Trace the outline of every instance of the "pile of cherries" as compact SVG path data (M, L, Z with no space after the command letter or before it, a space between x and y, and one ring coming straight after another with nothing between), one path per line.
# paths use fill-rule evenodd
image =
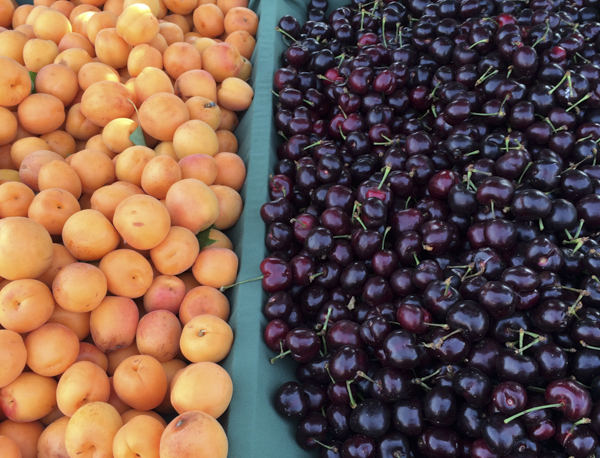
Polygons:
M296 380L284 384L275 395L275 406L283 416L297 420L297 443L327 458L587 458L600 455L600 157L600 17L598 0L417 0L361 2L357 0L326 15L327 0L310 0L305 24L290 16L281 17L278 28L288 45L274 78L275 122L283 141L277 151L278 161L269 183L271 202L262 205L261 215L268 228L265 242L270 254L261 264L263 288L270 295L262 311L268 321L264 331L265 342L275 353L272 362L284 357L298 361Z

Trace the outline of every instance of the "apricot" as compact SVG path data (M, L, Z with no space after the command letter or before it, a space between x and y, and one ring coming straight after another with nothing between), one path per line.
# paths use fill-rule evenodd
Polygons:
M235 153L234 154L238 152L238 142L236 137L231 131L227 130L217 130L216 134L219 141L219 152Z
M70 164L77 174L81 181L83 193L91 195L95 191L103 186L113 183L116 177L115 170L115 166L110 158L105 154L99 151L91 149L84 149L71 156L71 160Z
M36 195L29 208L28 213L28 217L42 225L47 230L50 235L61 235L65 222L74 214L81 210L78 200L70 193L60 189L52 188L42 191Z
M66 117L65 130L76 140L87 140L100 133L102 128L93 123L85 117L81 111L81 104L77 103L70 107Z
M71 365L64 373L61 377L57 387L57 404L63 414L68 417L72 417L78 409L87 404L94 402L107 402L110 394L110 386L108 376L100 367L93 363L88 361L79 361Z
M147 163L143 171L141 179L141 185L146 193L158 199L164 199L170 187L182 178L181 170L175 160L168 156L156 156Z
M158 68L150 67L146 67L139 74L134 82L135 92L139 102L143 104L150 96L163 92L173 94L174 92L173 85L167 74Z
M120 79L118 72L108 65L100 62L92 62L84 65L80 70L77 76L79 86L85 91L93 84L100 81L111 81L119 83Z
M144 310L148 313L158 310L165 310L175 314L179 312L180 305L185 295L185 286L182 280L175 276L165 275L160 275L155 277L152 284L144 296L143 301Z
M79 48L84 50L91 56L89 57L95 58L96 56L94 45L89 41L87 37L79 33L72 32L64 35L58 44L58 48L60 52L62 52L68 49ZM87 29L86 34L87 36Z
M3 107L0 107L0 146L5 145L11 142L16 138L18 129L18 122L16 117L7 109Z
M214 315L208 314L202 314L194 317L186 323L181 334L181 340L180 342L182 354L190 361L195 363L208 361L216 363L222 361L230 352L233 342L233 333L230 326L222 319Z
M39 276L38 275L37 280L41 281L49 287L52 287L52 282L60 270L67 265L73 263L78 262L68 251L62 244L53 243L53 254L51 263L47 270Z
M48 163L56 160L61 161L65 160L58 154L48 150L40 150L29 154L22 160L19 170L19 175L22 182L30 187L35 191L39 191L38 180L38 173L42 166Z
M114 458L127 458L135 456L149 458L159 458L160 439L165 427L156 419L146 415L141 415L132 419L128 422L119 430L114 439L113 446L113 452Z
M90 362L98 366L105 374L108 368L108 360L106 354L101 351L94 345L90 343L84 342L79 342L79 350L76 362L85 361Z
M50 413L56 405L56 392L57 382L52 378L39 375L33 372L23 372L12 382L0 389L0 408L9 419L18 422L29 422L37 420Z
M65 115L64 106L60 99L50 94L37 93L29 96L19 104L18 113L18 119L21 126L30 132L39 135L46 134L55 130L61 126L65 119Z
M56 406L50 413L40 419L39 421L46 427L58 419L64 417L64 415L57 406Z
M192 268L194 276L200 284L217 288L233 285L237 276L238 260L236 255L233 251L223 248L213 248L209 248L200 252Z
M132 48L118 33L116 27L102 28L97 34L95 40L95 48L98 60L114 68L124 68L127 64L128 58Z
M131 346L135 338L135 334L139 318L139 311L134 301L128 298L122 297L106 296L99 307L92 311L90 318L90 329L94 344L102 351L106 353L111 352ZM109 364L109 375L111 372L111 355L108 353ZM115 316L119 317L118 323L115 323ZM138 352L137 346L133 349Z
M218 37L223 34L225 30L224 25L224 15L222 10L217 5L211 4L204 4L195 9L193 17L194 26L202 36L210 38Z
M23 4L14 9L12 16L12 27L13 29L19 26L24 24L29 14L34 8L34 4ZM10 6L6 5L6 12L10 11ZM12 2L7 2L11 3L12 6Z
M239 124L239 118L235 112L224 107L219 104L219 107L221 111L221 123L219 126L218 130L224 130L233 132ZM233 152L232 150L228 152Z
M65 162L56 160L44 164L40 169L38 175L38 186L41 192L48 190L53 188L63 190L72 195L76 199L81 198L82 188L81 181L74 168Z
M117 17L114 13L105 10L101 12L93 14L90 18L87 23L86 30L86 34L89 41L95 46L97 36L100 31L104 29L111 28L116 28L117 21Z
M118 396L114 390L113 381L113 377L109 377L110 389L111 389L109 399L107 402L113 406L118 411L121 416L126 412L132 410L131 407L124 403Z
M122 426L122 421L120 416L114 407L107 403L101 402L91 402L83 406L75 412L69 421L65 433L65 446L70 457L80 456L103 457L112 457L112 443L118 431Z
M25 33L15 30L5 30L0 35L0 55L12 59L22 65L24 65L23 53L24 47L29 38Z
M240 51L241 56L246 59L250 59L254 51L256 45L256 41L251 34L244 30L237 30L228 35L224 42L232 44Z
M116 159L115 170L117 179L120 181L124 181L135 184L137 187L141 186L141 182L143 171L146 166L157 154L151 149L147 147L139 145L134 145L126 149Z
M19 217L7 217L0 220L0 276L6 279L13 280L34 278L42 274L50 265L53 253L52 240L45 228L38 223L27 218Z
M103 272L97 267L92 264L77 262L64 266L57 274L52 284L52 290L56 301L60 306L66 310L79 313L86 312L90 312L99 306L107 293L107 280Z
M229 10L225 16L224 23L225 31L230 34L236 31L241 30L248 32L251 36L256 36L258 25L258 18L255 12L248 8L244 7L234 7Z
M70 419L71 418L63 416L48 425L41 435L37 444L38 458L69 458L64 441L65 432Z
M142 104L139 110L139 117L141 124L143 130L156 139L163 141L172 141L176 131L179 126L189 120L189 113L185 104L180 98L171 93L159 92L146 99Z
M169 213L165 207L156 199L150 196L142 195L134 195L123 200L116 208L113 221L116 228L127 243L136 249L145 250L151 249L159 245L166 237L169 232L171 220Z
M164 53L163 60L164 69L171 78L177 79L186 72L202 68L202 59L199 53L193 45L182 42L178 42L170 45Z
M222 230L228 229L234 226L241 216L243 209L243 204L242 199L238 192L228 186L216 185L209 186L219 201L219 216L214 223L215 228Z
M150 410L160 405L167 391L167 379L165 371L159 362L153 357L146 355L139 355L130 357L121 362L115 371L113 381L116 393L127 404L138 410Z
M169 190L166 197L166 207L171 217L171 221L173 225L185 227L195 234L206 229L211 226L218 217L219 205L216 197L209 187L199 180L193 179L184 179L174 184ZM195 212L188 212L189 208L194 208Z
M139 355L140 353L138 349L134 338L134 342L130 346L123 348L118 349L107 354L108 364L108 368L107 372L111 378L112 382L112 375L114 375L114 372L120 363L124 360L131 356ZM137 327L137 321L136 324ZM135 329L134 332L135 335Z
M7 28L11 26L13 15L16 7L11 1L3 0L0 4L0 27L4 27Z
M65 0L60 0L53 2L50 6L50 8L60 12L66 16L67 17L69 17L71 13L75 6L74 4L69 1Z
M76 334L70 329L62 324L54 323L47 323L30 333L25 340L25 344L27 351L27 364L31 370L40 375L47 377L53 377L61 374L76 361L79 349L79 341Z
M149 417L154 419L158 421L163 427L167 427L167 423L159 414L152 410L145 411L134 409L129 409L121 415L124 424L127 424L135 418L140 417Z
M209 125L212 129L216 131L221 121L220 109L216 103L209 99L201 96L194 96L187 99L186 104L190 115L190 119L203 121Z
M251 76L252 76L253 68L252 64L248 59L243 56L242 55L242 60L243 64L241 72L238 74L238 78L244 81L246 81L250 80Z
M205 184L209 186L213 184L218 174L218 168L214 157L202 154L192 154L181 159L178 164L182 172L182 178L185 179L193 178L201 181Z
M161 22L159 35L163 37L165 44L167 45L163 52L171 45L175 43L179 43L184 41L184 34L182 29L176 24L168 22Z
M100 263L100 270L105 274L108 285L108 291L118 296L133 298L140 297L145 294L152 283L153 279L152 265L140 254L135 251L126 249L120 249L107 254Z
M254 93L250 85L241 79L229 77L222 81L221 85L218 91L218 101L221 106L233 111L243 111L249 108L253 98Z
M150 42L159 32L159 23L149 6L142 3L136 3L126 7L118 18L117 23L117 32L129 45L134 46Z
M138 126L136 122L128 118L118 118L109 122L105 127L102 133L104 143L110 150L116 153L120 153L135 144L130 140L130 136Z
M16 422L10 420L6 420L0 423L0 436L6 436L13 440L18 446L21 452L23 458L37 458L37 443L44 429L43 425L38 421L22 423Z
M168 234L160 244L150 250L150 256L157 270L164 275L177 275L187 270L192 266L199 251L199 244L193 232L189 229L185 227L174 226L169 229Z
M248 0L216 0L216 3L218 7L222 10L225 15L233 8L236 7L248 7Z
M221 152L214 157L217 166L218 172L214 182L215 185L220 185L227 186L239 192L242 188L246 178L246 168L244 162L237 154L226 152Z
M77 74L80 70L82 66L93 61L93 59L88 52L83 49L77 48L70 48L60 53L54 60L54 64L58 64L66 66L70 68Z
M52 64L59 53L57 44L50 40L39 39L35 38L26 42L23 49L23 58L25 66L29 72L38 72L45 66Z
M27 351L22 338L17 332L5 329L0 329L0 346L3 350L0 353L0 387L4 387L14 381L22 372L25 367L27 356Z
M56 131L46 134L40 137L47 142L50 150L58 154L64 158L76 152L76 144L74 138L70 134L63 130L56 130Z
M160 32L152 41L148 43L149 45L157 50L162 54L160 55L164 54L169 45L167 42L166 38Z
M103 214L98 211L90 209L85 209L71 216L64 225L62 235L64 245L74 257L81 261L95 261L100 259L113 250L120 244L120 238L118 233L111 223Z
M173 419L166 428L161 438L160 447L160 458L226 458L228 453L228 444L227 437L220 423L211 416L200 411L189 411Z
M77 336L80 341L88 337L90 333L90 312L74 312L64 309L57 304L56 304L51 316L47 321L47 323L59 323L71 329Z
M240 51L233 45L229 43L218 43L207 48L202 55L202 59L203 69L210 73L216 82L221 82L230 77L234 77L238 76L242 69L243 63Z
M179 341L181 336L182 328L180 323L176 316L171 312L166 310L156 310L148 313L141 318L136 333L136 340L139 350L142 355L150 355L160 362L165 362L173 359L179 351Z
M101 152L107 156L112 159L117 155L107 148L102 138L102 134L97 134L86 141L85 146L84 144L84 149L92 149Z
M194 41L193 46L198 50L201 55L202 56L205 50L210 46L217 43L218 42L213 39L212 39L205 37L200 37L199 39Z
M113 221L114 212L119 203L128 197L136 194L132 189L122 186L111 185L100 188L93 193L91 199L91 208L100 211L109 221Z
M209 236L210 239L215 241L213 244L202 249L207 249L211 247L216 247L225 248L230 250L234 249L233 245L229 237L222 232L216 229L211 229Z
M23 217L27 216L28 209L35 197L35 194L31 188L24 184L19 182L7 182L0 185L0 218L4 218L14 216Z
M111 120L118 118L130 118L134 112L134 107L130 100L132 96L131 92L122 84L111 81L100 81L91 85L84 93L81 102L81 109L84 116L92 122L102 127L106 126Z
M164 3L168 10L176 14L185 15L193 12L196 8L198 4L198 0L165 0Z
M0 146L0 168L5 169L16 171L16 168L12 161L11 154L12 144L8 144ZM174 150L173 153L174 156ZM36 137L31 137L34 138Z
M21 452L16 442L15 442L10 438L6 436L0 436L0 452L4 458L22 458Z
M173 139L173 145L177 156L181 159L192 154L204 154L210 156L215 156L219 151L218 139L213 129L205 122L198 120L190 120L180 125L175 132Z
M215 316L225 321L229 319L230 307L229 302L226 296L217 289L209 286L198 286L188 291L182 301L179 310L179 317L181 322L185 327L194 317L207 314Z
M148 44L141 44L134 47L128 57L127 68L132 77L136 77L147 67L154 67L159 69L163 69L163 57L160 51Z

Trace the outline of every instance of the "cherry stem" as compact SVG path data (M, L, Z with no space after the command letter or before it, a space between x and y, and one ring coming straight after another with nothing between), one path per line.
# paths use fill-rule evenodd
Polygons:
M385 24L387 20L387 16L388 15L384 14L382 20L382 35L384 48L387 48L387 45L385 31Z
M539 342L544 342L546 339L547 338L543 336L539 336L530 343L519 349L519 353L522 354L523 354L523 352L535 345Z
M586 343L585 341L581 340L579 343L583 346L581 347L592 349L590 350L595 350L600 351L600 347L592 346Z
M538 219L540 231L544 231L545 227L541 218Z
M349 239L352 237L349 235L336 235L338 236L333 236L334 239Z
M600 284L600 281L596 275L592 275L591 277L593 281L594 280L596 283Z
M518 184L521 184L521 182L525 176L530 167L531 167L532 163L533 162L529 162L526 167L522 174L521 175L518 181Z
M510 417L504 420L504 423L507 424L511 422L513 420L527 414L535 411L542 410L548 408L556 408L563 407L565 403L555 403L557 404L552 404L541 406L534 407L521 412Z
M382 250L386 249L385 248L385 243L387 235L391 229L392 228L388 226L387 228L386 226L382 239Z
M441 371L441 369L437 369L436 371L431 374L421 378L416 378L412 380L412 383L415 384L419 384L429 379L434 377L440 373Z
M312 281L314 281L314 279L324 274L324 272L320 272L313 274L309 276L309 280L312 284Z
M270 358L270 363L273 364L274 364L276 360L280 359L286 356L286 355L291 353L291 350L287 350L287 351L281 353L275 357L271 359Z
M591 419L589 418L582 418L574 423L570 430L569 434L572 434L576 426L584 424L589 424L591 423Z
M489 41L490 40L486 38L476 42L471 45L470 45L468 49L471 49L477 45L481 43L488 43Z
M446 296L448 295L448 291L451 284L452 278L453 277L448 277L444 282L446 285L444 292L444 296Z
M346 140L346 136L344 134L342 130L342 127L341 126L337 126L339 127L339 132L343 140Z
M334 83L337 82L328 78L323 75L317 75L317 78L320 79L327 81L331 83Z
M350 400L350 406L353 410L354 409L357 407L357 404L354 399L350 386L353 381L351 380L347 380L346 383L346 385L348 393Z
M271 89L270 92L274 95L279 98L279 94L274 91Z
M529 386L525 388L530 391L542 393L545 393L545 389L538 387L533 386Z
M583 60L587 63L591 62L590 61L579 53L576 52L575 55Z
M222 292L239 285L247 283L256 281L261 280L264 278L264 275L260 275L262 276L251 279L246 280L239 282L233 284L228 286L224 286L219 289Z
M589 93L585 95L582 98L575 103L570 105L570 107L566 109L566 112L568 112L572 109L577 107L577 113L579 113L579 108L578 110L577 105L578 105L593 96L591 95L593 94Z
M519 333L519 351L522 352L524 338L525 332L524 328L520 328Z
M449 330L450 328L448 324L444 324L432 323L424 322L423 324L427 326L436 327L437 327L441 328L445 330Z
M326 449L333 451L334 453L338 453L338 451L337 447L327 445L317 440L318 439L311 438L312 441L317 444L321 446Z
M292 41L296 42L297 40L292 36L279 27L275 27L275 30L281 33L285 36L292 40Z
M479 78L475 84L475 86L477 86L481 84L491 77L499 73L499 70L495 70L488 74L487 72L491 69L493 68L490 66L483 75Z
M376 381L367 375L367 374L362 371L357 371L357 376L365 379L371 382L379 387L383 386L382 385L381 381Z
M416 253L413 253L413 255L416 265L419 265L420 263L419 259L418 258ZM600 284L600 281L599 282Z
M384 174L377 188L378 190L382 187L390 172L392 167L391 164L386 164L386 165L383 170L384 172Z
M323 140L319 140L319 141L313 143L303 148L303 150L306 150L311 148L315 146L317 146L323 143Z
M565 80L570 77L570 71L566 71L565 74L556 86L549 91L548 94L551 94L556 91Z
M492 218L495 219L495 215L494 202L492 199L490 202L490 207L492 215Z
M478 150L474 150L476 151L473 151L464 155L465 157L475 155L480 153L480 151Z
M549 22L548 18L547 20L546 18L546 28L545 33L532 45L532 49L533 48L538 44L543 41L548 37L548 33L550 29Z
M296 222L300 224L305 228L308 226L303 222L295 218L293 218L289 220L291 221L289 222Z

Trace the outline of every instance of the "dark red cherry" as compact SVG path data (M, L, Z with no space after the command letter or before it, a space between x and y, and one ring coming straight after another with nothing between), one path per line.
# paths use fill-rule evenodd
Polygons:
M508 415L512 415L521 411L524 410L527 403L527 393L524 387L520 383L509 381L504 381L495 387L492 394L492 401L494 405L499 412Z

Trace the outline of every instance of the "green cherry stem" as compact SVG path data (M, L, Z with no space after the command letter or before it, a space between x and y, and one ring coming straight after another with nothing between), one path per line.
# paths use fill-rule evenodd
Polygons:
M534 407L521 412L510 417L505 419L503 423L507 424L519 417L535 411L541 410L549 408L557 408L562 407L565 405L562 403L554 403L556 404L551 404L547 405Z
M256 281L261 280L264 278L264 274L260 276L255 278L242 281L226 286L219 288L220 291L223 292L229 289L239 285L247 283Z

